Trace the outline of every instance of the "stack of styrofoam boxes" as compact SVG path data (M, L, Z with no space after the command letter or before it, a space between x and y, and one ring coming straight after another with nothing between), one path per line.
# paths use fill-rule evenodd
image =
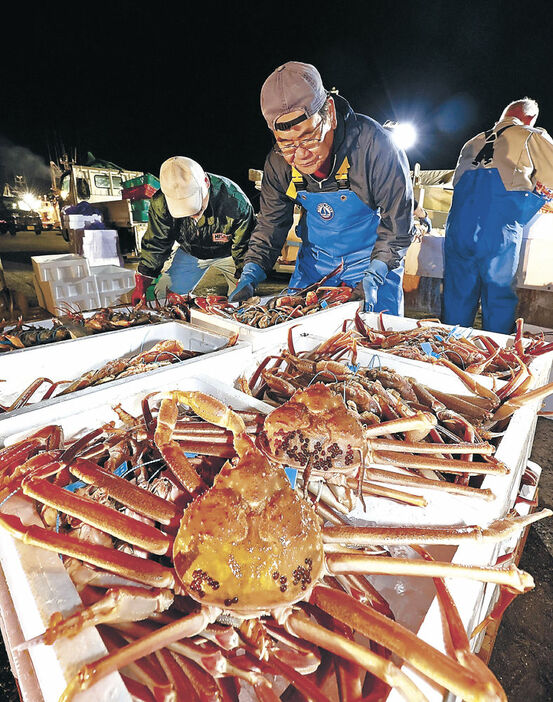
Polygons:
M106 266L90 267L87 259L74 253L63 255L39 256L32 257L36 291L39 304L55 315L64 313L68 307L82 311L121 304L127 301L122 297L134 288L134 272L119 266Z
M116 267L122 267L122 259L118 249L118 232L114 230L85 229L83 232L82 249L83 256L87 259L90 266L97 267L103 267L107 266Z
M97 266L91 267L91 271L96 280L100 302L100 307L106 307L117 304L128 302L127 295L135 286L135 276L134 271L126 269L122 267L113 265Z
M85 258L74 254L64 254L60 255L48 255L31 257L34 275L35 287L39 304L55 315L64 313L66 306L75 309L85 310L99 308L100 302L96 278L92 276L88 262Z

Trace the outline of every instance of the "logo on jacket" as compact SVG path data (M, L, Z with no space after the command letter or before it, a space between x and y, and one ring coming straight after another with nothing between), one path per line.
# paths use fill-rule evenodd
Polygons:
M212 239L214 243L226 243L231 240L229 239L231 238L230 234L228 234L220 232L216 232L212 234Z
M334 211L331 205L327 203L321 203L317 205L317 211L323 220L331 220L334 215Z

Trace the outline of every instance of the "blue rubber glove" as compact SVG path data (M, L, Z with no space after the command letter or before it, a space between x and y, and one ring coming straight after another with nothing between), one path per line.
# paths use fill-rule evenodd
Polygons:
M432 222L426 213L425 217L423 217L419 218L419 222L427 229L427 233L430 233L432 229Z
M229 302L237 302L246 300L253 296L256 286L261 282L266 279L266 273L257 263L248 262L245 265L237 286L233 292L229 297Z
M388 268L387 264L380 260L374 259L367 270L362 280L362 284L364 297L364 312L372 312L376 306L378 290L385 280L388 273Z

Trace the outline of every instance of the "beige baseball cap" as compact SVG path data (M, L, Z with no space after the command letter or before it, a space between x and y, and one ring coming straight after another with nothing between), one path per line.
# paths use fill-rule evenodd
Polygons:
M165 161L162 165L160 171L160 186L166 200L171 217L178 218L191 216L199 212L202 208L202 203L208 192L208 186L206 182L206 174L201 166L190 158L182 156L174 156Z

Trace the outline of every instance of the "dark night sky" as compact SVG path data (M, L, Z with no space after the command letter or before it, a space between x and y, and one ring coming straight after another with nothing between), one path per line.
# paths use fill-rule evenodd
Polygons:
M112 3L88 16L86 3L70 4L67 16L60 5L35 15L29 11L13 21L14 32L3 22L2 102L0 109L0 159L5 172L13 159L20 164L28 149L46 162L60 141L83 156L88 151L128 168L158 173L161 162L172 154L190 155L209 171L230 176L252 195L247 176L248 167L262 168L271 140L259 108L259 90L264 79L277 65L293 58L317 65L327 88L336 87L355 109L382 122L387 119L411 120L420 131L417 146L408 152L411 164L418 160L424 168L453 168L462 143L476 133L491 126L507 102L527 94L537 99L542 107L538 125L553 131L553 96L550 85L552 25L544 5L495 0L476 2L337 2L226 3L221 10L215 3L182 3L179 10L158 9L162 4ZM38 173L33 161L26 161L28 179L37 183ZM8 146L25 147L12 154Z

